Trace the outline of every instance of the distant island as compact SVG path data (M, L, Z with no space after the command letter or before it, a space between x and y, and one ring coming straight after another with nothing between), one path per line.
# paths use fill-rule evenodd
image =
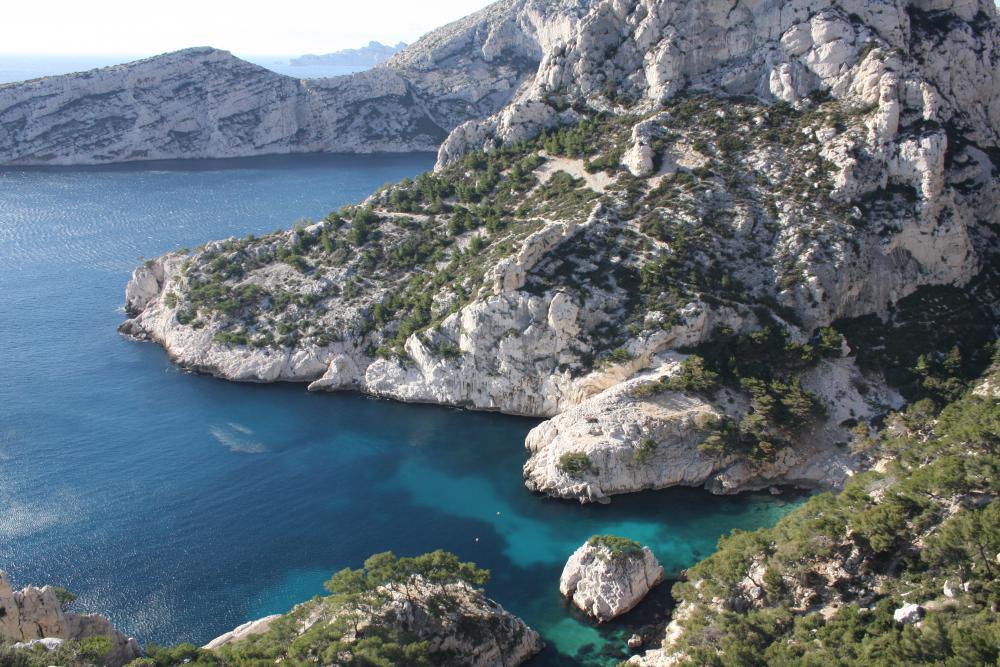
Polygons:
M322 55L307 54L290 60L291 66L373 66L387 60L407 45L403 42L399 42L394 46L386 45L376 41L370 41L368 45L358 48L342 50Z

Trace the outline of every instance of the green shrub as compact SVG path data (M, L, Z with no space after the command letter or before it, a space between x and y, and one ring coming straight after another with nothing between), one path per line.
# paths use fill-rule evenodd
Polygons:
M558 465L559 470L568 475L577 478L581 477L586 473L593 471L594 468L592 462L587 454L583 452L568 452L561 455Z
M600 361L600 366L607 366L627 363L633 359L633 355L625 348L619 347L601 356Z
M682 362L680 372L666 379L666 387L676 391L687 391L707 394L715 391L718 387L719 374L708 369L703 358L697 355L691 355Z
M248 336L244 332L224 331L219 331L213 337L213 341L221 344L233 346L246 346L250 343Z
M612 535L595 535L588 539L588 545L596 547L603 547L609 550L613 558L634 555L642 552L643 548L640 543L630 539Z
M76 595L65 588L61 586L54 586L54 592L61 607L64 611L77 599Z
M658 443L654 440L648 437L643 437L639 442L636 448L635 455L635 460L639 465L643 465L653 456L659 447Z

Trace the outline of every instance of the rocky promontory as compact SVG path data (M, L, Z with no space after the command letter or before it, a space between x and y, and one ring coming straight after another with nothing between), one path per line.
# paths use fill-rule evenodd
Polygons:
M77 642L93 638L106 638L109 642L109 652L101 658L109 667L119 667L128 663L142 654L136 641L128 637L113 626L107 618L96 614L81 614L66 612L55 588L48 586L40 588L29 586L19 591L13 591L7 575L0 570L0 642L4 641L14 643L15 647L31 648L42 645L48 652L58 649L66 642Z
M995 228L1000 179L996 158L1000 27L992 3L885 1L877 3L744 1L731 6L686 2L589 0L551 5L542 13L516 2L490 8L508 36L531 14L543 56L533 79L491 120L457 128L442 148L436 171L390 186L309 226L256 238L217 240L188 253L171 253L137 268L127 289L127 335L158 342L183 367L243 382L306 382L312 390L354 390L403 401L437 403L546 418L529 436L525 480L530 488L559 497L601 502L614 494L684 484L729 493L781 484L834 489L869 463L848 446L856 431L906 400L887 381L888 366L914 363L898 345L904 329L934 323L935 335L956 341L962 321L995 322ZM393 62L433 67L406 49ZM447 52L447 40L429 41L435 54Z
M649 549L631 540L614 536L595 536L575 551L566 564L560 578L559 586L561 594L572 601L577 608L601 622L606 622L634 608L652 588L663 581L664 573L663 568Z
M299 605L286 615L270 617L249 623L210 642L202 652L206 659L221 664L235 664L245 655L264 656L278 662L286 660L329 663L334 657L349 663L355 652L364 660L384 659L381 664L446 665L473 665L477 667L511 667L522 664L545 647L538 633L483 594L479 587L488 580L488 573L469 563L461 563L452 555L440 551L413 558L397 558L391 552L370 557L361 569L340 571L326 585L332 596L318 597Z
M544 19L552 9L537 0L506 0L432 32L388 61L366 71L335 78L302 80L275 73L220 50L204 47L187 49L113 67L0 85L0 165L89 164L162 159L223 158L292 153L339 152L435 151L448 132L464 121L486 117L503 107L527 77L535 74L543 47L560 32Z

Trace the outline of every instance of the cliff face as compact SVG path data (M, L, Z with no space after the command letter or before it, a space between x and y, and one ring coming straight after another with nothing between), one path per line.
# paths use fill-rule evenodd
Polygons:
M877 370L855 364L869 341L849 338L847 346L823 328L860 317L896 318L904 302L944 332L958 323L933 289L965 288L981 323L996 322L993 264L1000 181L997 175L997 17L991 3L739 3L730 11L710 3L595 1L551 5L532 33L545 52L537 75L499 115L457 128L442 148L438 171L382 190L365 203L312 226L258 239L215 241L187 256L169 255L137 269L128 287L126 333L159 342L184 366L239 381L308 381L312 390L354 389L398 400L440 403L552 418L529 435L526 484L548 494L591 501L634 490L700 483L720 493L784 483L836 488L860 466L846 447L852 425L900 404ZM514 20L490 23L516 44L533 9L525 4ZM445 63L458 28L425 41L425 52ZM691 377L701 367L684 361L693 350L705 358L707 376ZM405 52L396 61L416 68L430 65Z
M899 175L921 169L912 163L943 141L934 130L960 133L969 144L996 145L1000 124L1000 89L995 66L998 46L995 4L986 0L899 1L805 0L790 3L771 0L744 0L734 3L692 3L657 0L622 0L591 3L590 11L576 25L569 39L547 52L534 78L506 109L491 119L462 126L441 149L442 163L493 140L511 142L558 122L553 100L582 100L609 111L636 104L649 109L681 92L695 90L730 96L747 95L793 103L821 91L837 98L880 107L871 129L873 142L886 144L920 123L921 141L910 147L894 146Z
M142 655L137 642L121 633L105 617L94 614L87 615L64 612L55 590L49 586L38 588L31 586L14 592L5 573L0 570L0 641L26 643L42 640L82 640L94 637L108 637L111 641L111 653L105 658L112 667L126 664ZM46 648L59 646L58 641L43 644Z
M458 123L490 115L506 104L522 82L536 71L542 52L540 44L552 38L553 28L541 29L550 10L543 2L505 0L474 15L433 32L396 55L390 62L354 75L322 80L299 80L277 74L212 48L193 48L115 67L0 86L0 165L87 164L170 158L218 158L287 153L324 152L433 151Z

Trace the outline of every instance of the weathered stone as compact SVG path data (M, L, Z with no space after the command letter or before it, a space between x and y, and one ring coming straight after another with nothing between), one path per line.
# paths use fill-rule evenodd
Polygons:
M911 603L894 610L893 617L896 622L902 624L913 624L919 622L923 617L925 613L925 609L921 605Z
M635 552L614 551L604 544L588 542L581 546L568 560L560 578L560 592L582 611L604 623L630 610L644 598L650 589L662 581L664 577L663 569L647 546Z
M256 635L263 634L269 630L271 623L282 616L278 614L266 617L245 623L232 630L217 637L206 644L203 648L210 650L214 650L230 644L238 642L248 637Z
M106 637L111 640L112 648L106 659L109 667L119 667L141 655L141 651L136 641L117 630L106 617L93 614L65 613L55 591L50 585L39 589L30 585L20 591L13 591L6 574L0 570L0 639L30 646L40 643L47 650L53 650L64 640L82 640L94 637Z

